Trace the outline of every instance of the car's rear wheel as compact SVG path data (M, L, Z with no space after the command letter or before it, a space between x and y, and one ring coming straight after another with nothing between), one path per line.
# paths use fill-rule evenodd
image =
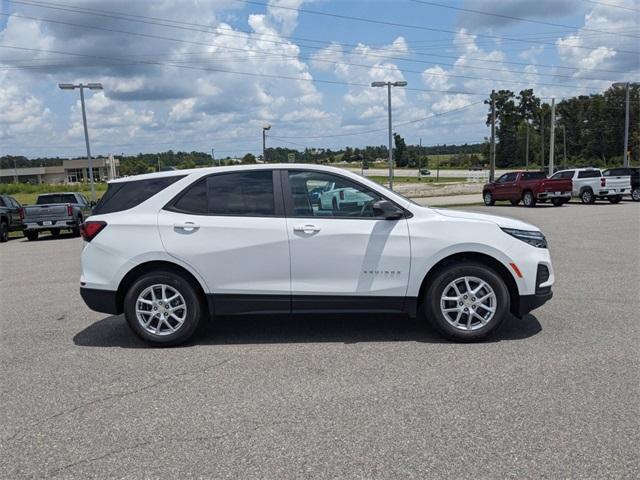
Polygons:
M27 237L27 239L30 241L34 241L38 239L38 231L28 231L23 234Z
M504 321L510 309L510 296L506 285L502 278L492 269L482 264L472 263L468 264L454 264L439 272L430 284L426 292L424 301L426 314L431 323L445 336L454 340L463 341L471 341L480 339L485 337L493 331Z
M631 197L633 201L640 201L640 188L634 188L631 193Z
M196 330L205 311L203 300L194 286L187 280L180 275L173 272L162 272L158 271L145 274L133 283L126 293L124 301L124 311L127 322L133 331L141 338L151 344L158 346L173 346L183 343L189 339Z
M495 203L495 201L491 192L485 192L483 195L483 199L486 206L493 206Z
M612 196L608 197L609 202L613 204L621 203L622 197L621 195L614 195L616 196Z
M581 192L580 197L583 204L591 204L595 203L596 198L595 197L592 190L587 188Z
M535 207L536 203L536 199L532 192L528 191L525 191L523 195L523 202L526 207Z
M510 200L511 205L516 206L520 203L520 200Z
M4 221L0 223L0 242L4 243L8 241L8 237L9 233L8 224Z

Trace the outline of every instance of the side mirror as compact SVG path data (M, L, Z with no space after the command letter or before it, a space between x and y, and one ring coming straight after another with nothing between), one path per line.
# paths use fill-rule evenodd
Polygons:
M374 216L383 218L387 220L396 220L401 218L404 216L404 212L396 207L392 202L385 200L379 200L373 204L373 210Z

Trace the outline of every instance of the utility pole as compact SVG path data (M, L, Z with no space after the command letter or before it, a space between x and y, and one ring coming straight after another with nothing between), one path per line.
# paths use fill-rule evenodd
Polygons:
M272 125L268 124L262 127L262 143L263 159L263 163L267 163L266 154L266 131L270 130L271 126Z
M530 121L526 120L526 135L525 156L525 166L526 170L528 170L529 160L529 122Z
M566 147L566 127L563 123L562 127L563 131L563 169L566 169L567 167Z
M540 125L541 133L541 167L544 172L545 160L545 149L544 132L545 134L544 127L544 116L542 112L541 113Z
M94 90L102 90L103 88L102 83L91 83L85 84L79 83L78 85L62 83L58 85L61 90L70 90L79 89L80 93L82 115L83 121L85 141L86 145L88 166L92 201L96 202L96 197L94 181L93 168L87 124L84 97L84 89L86 88Z
M495 178L495 158L496 154L495 135L495 90L492 90L491 95L491 135L490 158L490 167L489 182L493 182Z
M629 120L630 98L630 88L640 86L640 83L636 82L617 82L613 84L613 87L625 87L625 123L624 144L623 163L624 167L629 167L629 152L628 148L629 130Z
M160 161L160 157L158 155L157 158L157 171L159 172L161 169Z
M555 143L555 98L552 98L551 109L550 137L550 141L549 168L549 175L553 175L554 171L554 157L555 151L554 153Z
M387 87L388 93L388 140L389 156L388 160L389 168L389 188L393 190L393 147L392 124L392 114L391 91L391 87L403 87L407 85L407 81L398 81L394 82L372 82L371 87Z

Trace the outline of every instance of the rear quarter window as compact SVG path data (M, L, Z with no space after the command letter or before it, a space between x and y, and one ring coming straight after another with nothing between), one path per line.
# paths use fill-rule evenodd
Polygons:
M162 177L143 180L134 180L127 182L119 182L109 184L107 192L103 196L93 210L93 215L102 214L113 213L130 209L149 199L170 185L183 178L185 175L173 175L175 176Z
M543 172L526 172L522 174L522 180L524 180L545 179L547 175Z
M578 172L578 178L598 178L601 176L601 172L598 170L584 170L586 171L582 171Z
M76 196L72 194L49 194L43 195L38 196L36 203L38 205L50 204L63 203L69 203L76 204L77 202Z

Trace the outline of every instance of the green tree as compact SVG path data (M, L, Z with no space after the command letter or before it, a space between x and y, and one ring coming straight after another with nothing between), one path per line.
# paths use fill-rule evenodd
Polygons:
M398 133L394 133L393 135L395 147L394 162L397 167L407 167L408 163L407 149L405 141Z
M251 154L252 153L247 153L247 154L243 156L242 161L243 164L254 164L256 163L256 159L255 155Z

